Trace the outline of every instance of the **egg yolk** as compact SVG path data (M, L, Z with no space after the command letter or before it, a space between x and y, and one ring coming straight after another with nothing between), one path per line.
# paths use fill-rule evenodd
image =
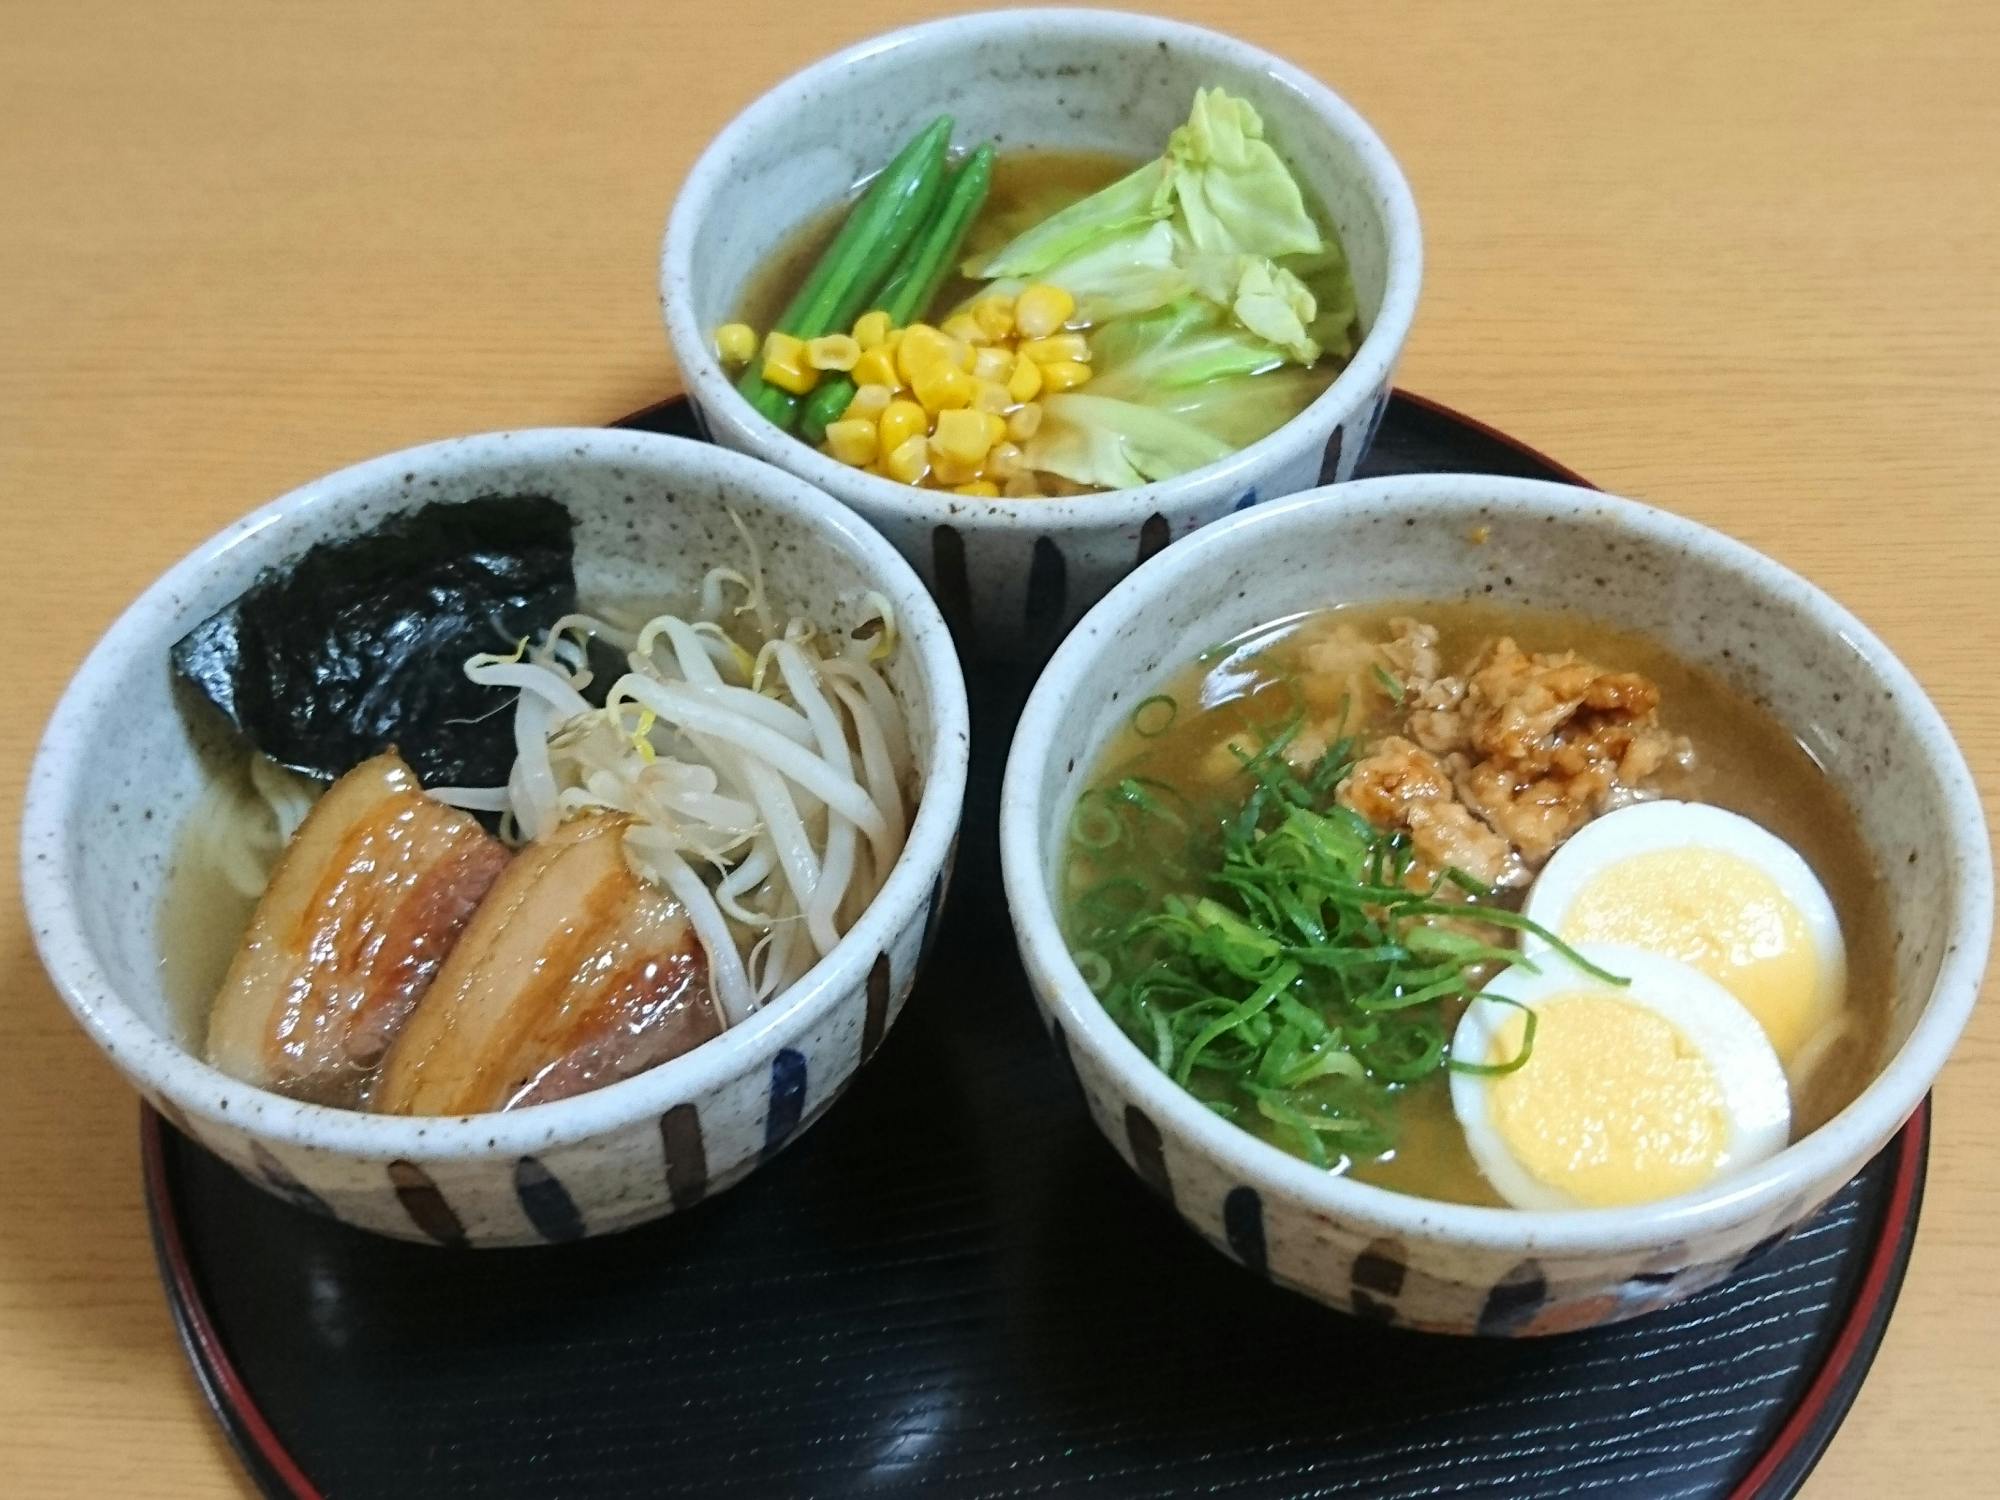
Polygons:
M1621 1206L1653 1201L1700 1187L1722 1166L1728 1148L1728 1121L1722 1089L1706 1058L1669 1021L1610 992L1560 994L1540 1004L1532 1055L1520 1069L1497 1077L1490 1084L1488 1118L1511 1156L1532 1176L1582 1207ZM1519 1055L1526 1019L1518 1014L1498 1030L1489 1060L1498 1064Z
M1754 865L1734 855L1706 848L1674 848L1633 855L1609 865L1581 889L1564 921L1561 935L1570 943L1620 943L1648 949L1686 962L1722 984L1756 1017L1783 1062L1789 1062L1819 1024L1821 978L1817 954L1802 915L1773 879Z

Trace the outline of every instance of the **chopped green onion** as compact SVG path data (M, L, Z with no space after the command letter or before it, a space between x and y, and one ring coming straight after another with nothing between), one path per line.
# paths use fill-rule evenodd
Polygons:
M1076 843L1089 850L1102 852L1116 846L1125 837L1125 827L1115 811L1086 795L1078 803L1072 813L1070 824L1071 837Z
M1335 798L1358 753L1356 738L1344 733L1309 765L1294 765L1288 754L1306 728L1304 698L1295 691L1284 712L1250 733L1225 739L1243 774L1205 803L1144 772L1150 750L1080 796L1071 817L1072 861L1065 927L1080 970L1111 1016L1161 1069L1215 1110L1331 1171L1395 1150L1400 1093L1456 1072L1492 1076L1518 1069L1532 1050L1535 1020L1529 1015L1518 1056L1497 1064L1452 1058L1447 1040L1458 1015L1498 965L1530 963L1500 934L1531 933L1600 981L1621 982L1501 901L1500 892L1459 870L1422 872L1407 832L1377 828ZM1145 738L1162 732L1179 718L1175 699L1159 694L1134 710L1133 728Z
M1508 997L1484 993L1473 998L1511 1006L1522 1011L1526 1019L1520 1049L1514 1057L1502 1063L1472 1063L1453 1057L1446 1065L1451 1071L1476 1076L1501 1076L1515 1071L1525 1064L1531 1056L1538 1020L1536 1012L1530 1007Z
M1178 703L1170 695L1156 694L1140 702L1133 711L1131 721L1134 732L1145 738L1154 738L1166 732L1173 724L1178 714Z

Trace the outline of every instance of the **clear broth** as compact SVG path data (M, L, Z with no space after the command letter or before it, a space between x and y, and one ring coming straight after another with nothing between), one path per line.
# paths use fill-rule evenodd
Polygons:
M1337 622L1381 639L1392 617L1411 616L1438 627L1441 658L1453 670L1491 637L1510 634L1526 651L1575 651L1606 669L1640 671L1659 685L1661 722L1696 749L1691 767L1671 768L1654 783L1662 796L1714 804L1755 820L1795 848L1824 884L1839 916L1847 946L1849 1026L1794 1097L1794 1139L1826 1122L1865 1087L1879 1064L1893 1003L1893 939L1887 901L1873 860L1846 801L1794 736L1771 715L1714 677L1646 639L1572 614L1469 604L1404 603L1315 611L1252 631L1171 677L1159 690L1182 707L1169 729L1150 738L1127 726L1108 748L1091 786L1131 776L1153 777L1181 791L1249 793L1248 777L1217 783L1211 770L1216 749L1238 733L1279 724L1297 703L1290 682L1303 668L1303 649ZM1344 1169L1362 1181L1441 1201L1505 1206L1474 1164L1451 1106L1446 1075L1441 1071L1397 1092L1397 1147L1383 1156L1347 1163ZM1066 896L1114 871L1074 845L1065 872ZM1288 1149L1255 1118L1244 1127ZM1364 740L1383 727L1357 724Z

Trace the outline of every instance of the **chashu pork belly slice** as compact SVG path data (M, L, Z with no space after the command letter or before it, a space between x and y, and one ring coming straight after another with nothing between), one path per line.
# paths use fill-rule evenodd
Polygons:
M432 1115L471 1114L546 1102L604 1086L687 1052L723 1029L710 989L705 956L680 904L632 871L622 850L626 818L592 815L566 824L520 851L474 918L386 1062L372 1104L384 1112Z
M205 1056L217 1067L243 1080L300 1098L352 1107L362 1104L368 1082L482 899L508 862L507 850L472 818L428 797L405 762L390 752L366 761L338 779L315 805L281 856L211 1010Z

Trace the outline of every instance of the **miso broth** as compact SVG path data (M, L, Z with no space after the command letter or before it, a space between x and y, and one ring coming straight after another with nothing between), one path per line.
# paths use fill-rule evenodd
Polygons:
M1336 682L1323 669L1329 640L1386 642L1409 616L1435 628L1435 651L1450 673L1498 637L1511 637L1524 652L1577 653L1607 673L1637 673L1657 687L1658 725L1692 753L1663 763L1638 795L1713 804L1750 818L1797 850L1816 874L1837 911L1847 953L1843 1024L1792 1093L1792 1139L1814 1129L1854 1099L1878 1065L1892 1002L1892 931L1877 874L1853 816L1837 790L1785 726L1711 675L1647 640L1573 615L1468 604L1405 603L1327 610L1280 620L1204 654L1146 699L1104 755L1073 821L1062 889L1066 934L1085 974L1134 1043L1157 1058L1170 1048L1154 1004L1134 1004L1133 995L1181 996L1174 957L1106 944L1136 910L1220 897L1219 910L1255 913L1256 892L1232 888L1222 870L1222 831L1258 790L1261 772L1245 763L1275 742L1312 743L1280 775L1305 786L1321 740L1352 736L1351 761L1399 730L1408 709L1378 657ZM1287 1107L1245 1106L1256 1086L1223 1069L1191 1068L1185 1086L1228 1118L1295 1155L1318 1140L1328 1169L1410 1194L1470 1204L1503 1204L1471 1158L1442 1065L1412 1082L1330 1075L1304 1088L1354 1086L1352 1112L1383 1127L1349 1136L1306 1121L1317 1134L1309 1141ZM1502 965L1469 967L1463 987L1414 1010L1449 1038L1467 995ZM1493 907L1519 912L1524 884L1490 893ZM1334 808L1334 782L1316 788L1313 806ZM1342 1139L1362 1140L1365 1150L1339 1151Z

